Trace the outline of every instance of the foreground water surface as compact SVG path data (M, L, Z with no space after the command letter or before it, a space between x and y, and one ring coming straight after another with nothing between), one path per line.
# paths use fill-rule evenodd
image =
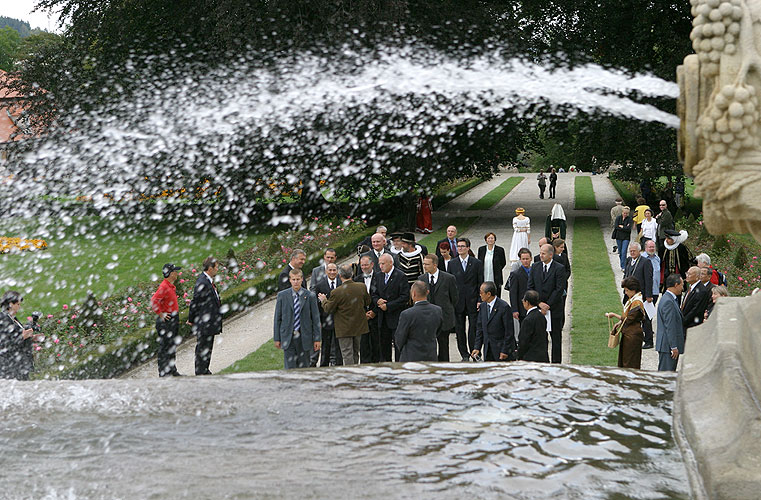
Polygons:
M675 375L607 368L527 364L422 364L410 363L180 379L12 382L3 380L0 391L0 498L507 498L652 499L688 497L686 471L671 433L671 414Z

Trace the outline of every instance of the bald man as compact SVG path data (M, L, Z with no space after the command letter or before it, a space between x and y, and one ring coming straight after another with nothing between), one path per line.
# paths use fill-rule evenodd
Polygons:
M392 362L392 344L395 331L398 325L400 313L408 306L410 295L410 286L404 273L394 266L394 260L390 254L382 254L379 259L380 273L374 273L375 287L371 287L372 299L372 304L377 306L380 343L380 362ZM400 354L397 349L396 359L398 362Z
M371 236L371 249L367 252L361 254L360 259L366 256L370 258L372 262L374 272L380 272L379 257L389 253L385 236L381 233L376 233Z
M442 255L439 249L440 243L447 243L450 247L450 256L457 256L457 228L453 225L448 226L446 231L447 237L437 242L436 247L436 254L440 261L442 259Z
M543 244L540 249L540 261L533 264L529 273L528 290L535 290L539 295L539 307L542 313L550 319L548 327L552 341L552 350L551 359L552 363L560 363L562 355L562 327L564 320L563 295L566 285L566 271L563 265L554 260L554 247L550 244Z

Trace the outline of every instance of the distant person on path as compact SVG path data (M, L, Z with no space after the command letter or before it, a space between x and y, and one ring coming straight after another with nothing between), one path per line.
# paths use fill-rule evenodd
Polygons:
M416 231L425 234L429 234L433 232L432 219L432 205L431 198L422 194L418 200L417 204L416 223Z
M684 352L685 336L684 337L683 319L678 300L682 293L683 285L682 277L677 274L672 274L666 277L665 284L666 290L658 305L657 314L657 344L656 349L659 354L658 371L676 371L679 355Z
M175 284L179 275L178 271L182 268L170 263L163 265L162 272L164 279L151 299L151 308L157 316L155 325L159 343L157 356L159 377L180 375L176 367L176 349L182 339L179 335L179 310Z
M711 299L711 294L700 281L700 267L694 266L688 269L685 281L689 284L689 288L685 296L681 306L685 331L685 339L687 334L687 330L702 323L704 319L706 310Z
M276 348L284 350L284 369L305 368L310 366L311 354L320 350L321 342L320 316L316 296L302 286L303 276L301 269L295 268L289 272L290 287L277 293L274 322L274 344Z
M545 175L543 170L541 170L539 174L537 176L538 185L540 193L539 196L540 199L544 199L544 192L545 194L547 176Z
M553 260L554 250L553 245L546 244L541 249L540 253L541 261L532 265L529 277L528 288L538 292L540 301L539 306L547 320L547 329L550 333L552 341L552 354L551 359L552 363L560 363L562 356L562 346L563 300L562 300L566 282L565 278L566 274L564 267Z
M366 308L366 316L368 323L368 333L363 335L360 340L360 362L364 364L369 363L376 363L380 362L380 340L377 315L378 315L377 306L373 303L371 298L371 303ZM360 258L360 266L361 272L353 281L362 283L371 297L374 295L377 279L372 260L369 256L365 255Z
M684 176L679 175L677 178L674 188L674 193L675 203L678 208L682 208L684 205L685 185L685 181Z
M338 341L344 365L358 364L360 359L360 346L361 336L369 332L369 329L366 312L371 303L371 298L364 284L353 282L352 277L353 271L350 265L343 265L338 272L342 283L331 294L330 299L324 294L319 294L318 298L322 303L323 309L328 313L333 315L334 320L335 336Z
M390 253L386 245L386 239L384 235L379 232L372 235L371 240L371 250L362 254L360 259L365 256L370 258L374 267L374 272L380 272L379 260L380 256Z
M303 267L306 262L306 251L299 249L294 249L291 254L289 263L281 270L278 279L278 291L281 291L290 287L290 283L289 274L291 270L298 269L304 273ZM305 278L302 286L307 287L308 284Z
M630 276L622 280L621 287L623 288L626 301L622 315L611 312L605 314L607 318L614 317L624 324L620 326L621 334L619 348L618 367L640 369L644 335L642 327L642 322L645 317L644 305L640 288L640 284L636 277Z
M4 293L0 301L0 378L9 379L28 380L31 369L27 361L30 353L25 351L32 348L28 344L27 339L33 339L37 341L42 341L41 335L35 335L33 328L24 328L16 317L24 298L16 291L10 290Z
M497 288L494 282L486 281L480 287L481 304L479 309L476 327L475 343L470 356L477 359L483 350L483 361L491 361L514 360L517 348L514 333L512 313L510 306L496 295Z
M645 200L650 200L652 195L652 190L650 181L648 178L644 178L639 185L642 196Z
M506 257L504 248L500 246L496 245L496 234L493 232L488 232L484 237L486 244L478 248L477 257L483 264L484 268L484 281L493 281L497 287L497 296L500 296L502 286L504 282L503 275L503 270L506 265Z
M688 237L687 231L683 230L679 231L673 230L666 230L666 238L664 242L664 252L660 255L661 261L661 269L662 283L667 275L673 273L680 274L685 280L687 271L693 264L693 257L691 252L684 244Z
M453 225L449 225L446 230L446 238L438 241L436 249L436 255L441 259L442 255L440 251L441 244L444 243L448 244L450 248L450 256L457 256L457 228Z
M644 211L645 217L641 224L641 230L642 236L640 240L640 244L644 246L648 240L657 241L657 232L658 226L657 222L653 216L653 211L649 208Z
M516 215L512 221L514 232L512 238L509 254L510 263L513 264L519 260L518 251L522 248L528 248L530 244L530 219L525 216L525 211L522 207L518 207L515 211Z
M650 207L646 203L645 199L639 196L636 201L638 205L635 209L633 216L633 220L636 225L636 229L638 234L642 229L642 222L645 218L645 210L650 210Z
M398 362L437 361L437 337L441 332L443 317L441 308L427 301L428 285L424 282L415 280L410 289L411 297L414 303L412 307L401 312L397 328L395 332L395 342L397 349L400 353Z
M708 320L714 309L715 305L717 301L720 297L725 297L729 296L728 291L726 287L722 285L717 285L712 288L711 293L711 299L704 315L704 322Z
M397 256L396 266L405 274L409 286L424 272L423 265L423 254L421 246L416 244L415 239L415 234L410 232L404 232L401 237L402 250Z
M656 217L656 220L658 224L657 236L658 254L662 257L665 247L666 231L675 229L674 219L668 208L666 200L660 200L659 204L660 212Z
M661 277L660 260L657 254L656 244L654 240L648 240L645 245L645 252L644 257L649 260L652 268L652 303L656 306L660 292ZM644 342L643 349L649 349L654 347L654 333L652 327L652 318L646 316L643 322Z
M442 271L438 268L438 258L434 255L427 255L424 259L425 274L421 275L419 280L427 283L429 288L428 301L432 304L439 306L442 311L442 327L437 337L438 351L438 361L450 361L449 348L449 340L451 333L455 331L455 307L459 299L459 294L455 277L450 273Z
M209 366L214 344L214 337L222 332L221 300L214 283L214 279L218 272L218 261L212 257L207 257L203 262L203 273L198 276L194 288L193 297L189 307L189 313L188 320L197 339L195 351L195 375L212 375Z
M449 244L445 242L441 242L437 248L437 254L441 255L438 260L438 265L440 270L443 271L448 272L448 267L453 258Z
M618 217L622 215L623 209L623 201L619 196L615 201L615 206L612 207L610 211L610 228L612 232L616 225L615 223ZM617 245L614 245L613 250L614 254L617 250Z
M378 308L378 320L380 336L380 346L381 362L392 362L392 345L395 331L397 327L400 313L407 307L410 296L409 287L405 274L394 266L394 261L390 254L384 254L379 259L381 270L376 276L376 282L375 293L372 297L372 301Z
M613 237L616 241L619 253L621 270L623 271L625 267L629 244L631 236L631 232L633 221L629 214L630 210L629 207L624 206L621 215L617 217L614 226Z
M549 243L558 238L565 239L566 237L567 228L566 217L561 204L555 203L552 208L551 213L547 216L545 226L545 236Z
M550 359L548 353L548 335L546 329L546 319L538 307L539 303L539 294L533 290L529 290L525 294L522 300L522 307L526 311L524 319L520 324L520 330L518 338L517 360L549 363Z
M323 263L319 266L313 269L311 274L311 278L309 281L309 288L314 294L316 284L326 276L326 266L332 263L336 263L337 257L336 250L332 248L328 248L324 250Z
M555 168L552 168L549 177L549 198L556 199L556 186L558 177Z
M528 281L532 263L532 256L529 248L523 248L519 250L520 265L510 273L508 280L510 302L513 318L522 323L527 313L527 309L522 306L523 298L528 290Z
M468 347L472 347L475 342L475 333L478 310L480 284L483 283L483 263L476 258L470 256L470 240L462 237L457 243L458 257L450 263L449 272L456 277L459 299L455 308L456 318L456 332L458 349L463 362L468 361L472 350ZM466 318L468 323L466 334Z
M340 366L343 364L342 355L336 339L335 323L333 315L324 310L322 303L318 300L318 309L320 316L321 342L320 357L319 363L321 367L330 366ZM338 276L338 270L335 262L327 265L326 270L326 274L316 285L314 289L310 291L317 296L324 295L329 299L335 290L342 284L342 280ZM312 366L316 366L315 359L317 352L312 355Z

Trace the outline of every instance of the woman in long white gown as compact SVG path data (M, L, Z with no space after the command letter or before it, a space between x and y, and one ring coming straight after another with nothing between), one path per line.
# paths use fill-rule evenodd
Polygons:
M525 211L524 209L520 207L516 209L516 217L513 218L513 226L514 232L509 253L509 257L511 264L517 262L519 259L518 253L521 248L528 248L530 243L530 219L524 215Z

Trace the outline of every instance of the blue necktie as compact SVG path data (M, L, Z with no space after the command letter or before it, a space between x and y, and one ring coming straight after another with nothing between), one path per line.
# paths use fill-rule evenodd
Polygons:
M294 296L294 300L293 304L294 308L294 330L300 330L300 298L297 292Z
M467 260L462 260L462 265L463 271L466 271L467 265Z
M390 273L386 273L385 276L384 284L387 284L389 280L390 277Z

